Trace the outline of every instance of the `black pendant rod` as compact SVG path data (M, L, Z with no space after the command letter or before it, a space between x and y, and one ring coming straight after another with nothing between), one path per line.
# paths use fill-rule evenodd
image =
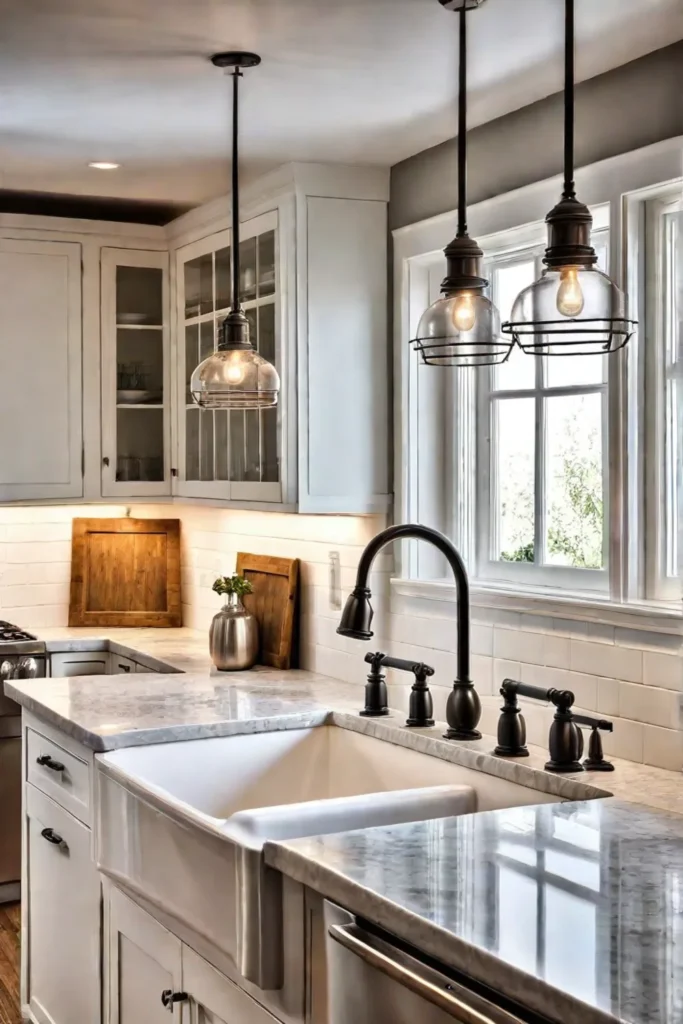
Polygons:
M457 237L467 237L467 80L467 15L466 4L463 5L459 13L459 89L458 122L458 218Z
M233 79L233 112L232 135L232 245L233 255L232 266L233 270L232 293L232 309L239 309L240 267L239 224L239 180L238 157L238 90L239 78L243 76L239 67L235 67L232 75Z
M564 137L564 183L563 198L576 199L574 176L574 110L575 74L574 57L575 49L574 0L565 0L565 77L564 100L565 114Z

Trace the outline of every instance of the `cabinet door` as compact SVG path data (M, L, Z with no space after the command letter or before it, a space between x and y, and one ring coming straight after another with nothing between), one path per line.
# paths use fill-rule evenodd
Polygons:
M102 254L102 496L149 496L170 494L169 414L170 378L168 315L168 257L167 253L104 248Z
M91 834L89 829L45 795L26 782L25 787L25 830L26 874L24 881L24 912L28 939L23 945L25 987L24 999L39 1024L68 1024L98 1022L100 1018L100 882L91 854Z
M179 476L175 485L176 493L191 497L210 497L242 502L282 502L280 443L284 386L279 407L263 410L201 410L194 404L190 391L190 379L195 367L216 349L218 327L231 305L231 232L223 231L179 249L177 256L179 354L178 399ZM240 258L240 301L251 323L251 341L258 352L276 365L282 377L278 251L278 214L275 210L244 223L241 229Z
M107 1024L167 1024L172 1021L189 1023L185 1000L169 1002L169 996L181 994L181 942L148 914L115 888L109 890L109 920L106 944L106 970L108 981L108 1011ZM164 996L168 1006L162 1000Z
M2 369L2 398L0 402L0 437L4 438L0 462L0 501L81 497L83 493L82 450L81 325L81 245L74 243L32 241L0 238L0 365Z
M277 1019L232 982L220 973L188 947L183 945L182 955L183 985L190 998L193 1011L191 1024L277 1024Z

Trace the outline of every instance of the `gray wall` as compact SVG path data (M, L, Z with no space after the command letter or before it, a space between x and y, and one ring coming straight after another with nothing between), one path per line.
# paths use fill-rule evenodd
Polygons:
M581 167L683 133L683 40L578 85L576 95L576 164ZM561 92L471 130L468 134L468 201L473 204L562 172L563 101ZM396 164L391 170L390 227L397 228L456 208L456 142L455 138Z

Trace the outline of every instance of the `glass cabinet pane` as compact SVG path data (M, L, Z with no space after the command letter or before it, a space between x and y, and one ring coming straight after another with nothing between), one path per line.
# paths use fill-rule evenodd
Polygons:
M215 305L216 311L227 312L230 306L231 294L231 251L230 246L219 250L215 254Z
M260 297L275 294L275 231L269 231L259 236L258 241L258 293Z
M117 411L117 452L116 481L140 481L155 482L164 480L163 439L163 408L131 408L119 407Z
M117 405L126 404L161 404L163 400L163 332L159 330L133 330L117 329Z
M213 311L213 254L209 253L190 261L185 264L184 282L185 310L185 318L189 319Z
M184 265L185 395L187 405L185 423L185 479L196 482L230 482L277 483L279 479L279 451L280 419L278 410L201 410L191 406L189 383L194 367L216 349L217 330L231 303L231 247L225 246L213 252L190 260ZM277 365L276 322L276 239L274 229L240 242L240 300L250 324L252 345L267 359Z
M165 480L165 403L164 380L165 375L164 294L164 272L161 267L125 265L114 263L114 309L107 336L111 341L108 358L115 364L115 371L110 378L113 384L111 395L112 410L110 422L113 433L114 457L108 456L113 469L114 480L119 483L159 483ZM150 262L156 262L157 254L149 254Z
M246 302L255 299L257 295L257 279L256 238L253 237L240 242L240 295L241 301Z
M116 309L117 325L161 325L163 320L162 307L162 279L163 273L161 268L125 266L118 266L116 272Z
M194 407L186 410L185 429L185 475L187 480L192 481L196 481L200 479L199 472L199 421L200 411L198 407Z
M194 370L200 361L199 352L199 325L195 324L185 328L185 381L186 385L185 400L188 405L192 402L190 387L191 377Z

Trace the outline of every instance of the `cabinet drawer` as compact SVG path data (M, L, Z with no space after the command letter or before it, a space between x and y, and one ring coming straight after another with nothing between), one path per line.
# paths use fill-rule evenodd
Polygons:
M89 764L33 729L26 729L26 780L86 824L90 824L90 768Z
M109 653L105 651L89 652L71 652L53 653L50 658L51 664L51 677L69 677L74 676L107 674L109 669Z
M23 885L24 915L28 928L22 951L25 962L26 985L25 998L36 1021L58 1024L100 1024L100 879L92 859L90 830L48 797L30 785L25 786L25 813L26 873Z

